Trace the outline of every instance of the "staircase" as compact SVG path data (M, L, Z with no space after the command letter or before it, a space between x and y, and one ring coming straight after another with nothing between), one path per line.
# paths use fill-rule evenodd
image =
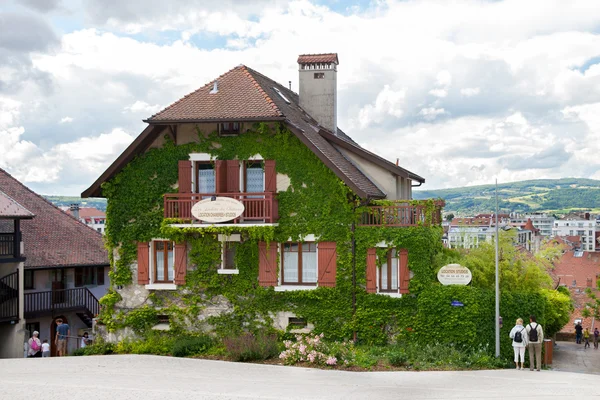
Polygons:
M15 322L19 320L19 292L18 290L19 286L18 271L17 271L0 278L0 322Z

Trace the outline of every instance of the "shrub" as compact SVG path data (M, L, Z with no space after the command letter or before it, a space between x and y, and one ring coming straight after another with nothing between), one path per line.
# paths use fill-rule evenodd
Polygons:
M277 334L272 334L260 333L256 334L246 333L239 336L226 338L222 340L226 349L226 353L228 357L235 361L243 361L264 360L276 356L278 352Z
M203 354L207 352L214 344L213 340L210 336L206 335L194 337L183 337L179 338L174 342L172 350L172 355L176 357L184 357L192 355Z
M408 357L406 353L403 351L399 349L394 349L388 353L388 360L390 364L390 365L395 366L397 367L406 365L408 361Z
M175 338L167 334L163 334L160 332L151 331L146 338L134 339L135 340L127 339L123 340L116 345L115 352L121 354L144 354L167 355L171 352Z
M107 355L115 353L115 346L114 344L102 341L98 341L98 342L83 348L79 348L74 351L71 355L76 356L99 355Z

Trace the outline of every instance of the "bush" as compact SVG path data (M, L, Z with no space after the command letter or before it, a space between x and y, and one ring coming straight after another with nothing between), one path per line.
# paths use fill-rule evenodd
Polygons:
M223 339L223 343L226 349L226 353L228 357L235 361L245 361L264 360L270 358L275 357L279 352L276 334L271 334L259 333L255 335L251 333L246 333L240 336L232 337Z
M151 331L144 340L144 338L130 340L132 339L126 339L118 343L115 348L115 352L119 354L144 354L167 355L171 352L175 338L167 334Z
M203 354L210 350L214 344L213 340L210 336L206 335L194 337L183 337L176 340L173 345L172 351L172 355L176 357L184 357L188 356L193 355Z
M79 348L74 351L71 355L76 356L99 355L107 355L115 353L115 344L102 341L98 341L98 342L83 348Z
M408 361L408 357L405 352L399 349L394 349L388 353L388 360L390 364L390 365L395 366L397 367L406 365Z

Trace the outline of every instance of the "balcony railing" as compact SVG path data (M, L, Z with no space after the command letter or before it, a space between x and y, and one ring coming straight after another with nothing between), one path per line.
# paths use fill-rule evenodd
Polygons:
M421 202L402 202L400 201L393 205L369 206L367 211L363 212L359 226L378 226L399 227L422 226L433 226L440 225L442 221L441 211L445 203L442 201L435 201L432 208L430 203L425 201Z
M21 257L20 250L20 233L0 233L0 258L4 258L17 259Z
M19 284L18 271L17 271L0 278L0 322L7 321L19 321Z
M191 215L191 208L198 202L202 200L213 196L233 198L243 203L245 209L241 216L226 223L234 223L238 224L251 222L274 223L278 221L278 209L276 195L270 192L261 192L257 193L213 193L199 194L195 193L179 194L165 194L164 199L164 217L169 218L180 219L187 222L202 222Z
M25 318L30 318L59 312L76 311L84 311L94 316L99 313L99 304L98 299L85 287L80 288L68 289L28 293L24 294L24 308Z

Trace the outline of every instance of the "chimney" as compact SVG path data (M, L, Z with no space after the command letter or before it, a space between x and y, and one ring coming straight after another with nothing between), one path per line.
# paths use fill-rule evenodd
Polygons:
M79 208L80 210L79 204L75 203L74 203L70 205L70 209L69 207L72 216L79 220Z
M339 64L337 53L329 53L327 54L310 54L300 55L297 60L299 67L299 105L324 128L330 131L334 134L337 134L337 65Z

